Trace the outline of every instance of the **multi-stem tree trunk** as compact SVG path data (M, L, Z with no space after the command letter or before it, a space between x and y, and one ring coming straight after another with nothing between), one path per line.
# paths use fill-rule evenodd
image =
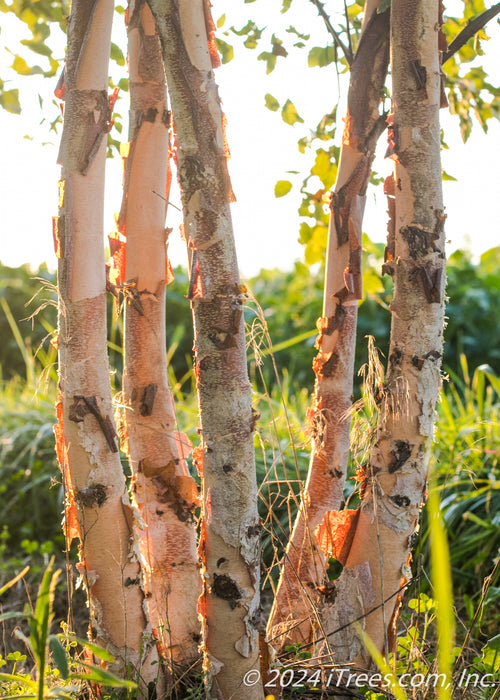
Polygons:
M65 101L64 126L59 157L62 173L59 189L59 216L54 219L54 234L59 263L59 389L57 444L66 492L66 534L69 547L74 536L80 539L80 572L89 596L92 637L100 644L110 649L117 660L117 669L127 674L129 666L138 669L142 636L144 631L143 595L139 585L139 565L131 544L131 530L134 514L129 504L114 425L107 353L106 320L106 290L103 235L104 171L106 152L106 137L110 121L110 108L107 95L110 38L113 4L111 0L74 0L68 22L68 48L64 81Z
M331 529L338 524L338 531L331 534L336 540L348 524L344 514L335 513L342 503L349 445L350 420L347 416L352 400L358 300L362 297L361 280L362 276L361 263L362 222L366 190L378 138L385 128L385 116L380 114L379 109L389 61L389 12L377 13L379 0L368 0L361 39L351 70L347 112L337 180L332 196L330 225L326 265L323 317L319 321L318 354L313 364L316 380L310 421L312 426L312 453L304 496L286 553L277 593L268 625L268 638L274 646L281 648L289 644L309 641L311 633L311 620L316 618L317 592L319 588L329 594L331 589L323 587L328 560L318 546L315 531L327 514L329 519L325 526ZM342 542L337 542L337 559L343 559Z
M204 586L200 612L204 619L205 666L212 686L211 692L225 698L248 700L264 697L261 683L247 688L242 680L248 671L260 668L257 627L259 612L259 526L253 440L254 419L251 402L251 387L248 379L242 305L245 290L240 286L229 203L232 195L227 169L223 121L211 58L217 58L208 2L200 0L149 0L160 34L176 135L178 177L182 196L185 236L191 255L191 282L189 291L195 327L195 370L199 402L201 445L196 461L203 472L203 528L200 552L202 559Z
M393 104L389 135L395 166L394 179L388 188L394 203L384 269L394 278L394 297L391 304L392 320L390 350L377 427L362 486L362 504L346 566L340 578L335 600L331 607L341 611L344 619L353 620L361 611L366 613L365 630L382 652L390 650L399 603L398 591L410 575L408 566L411 555L411 542L417 526L420 508L425 498L428 461L432 439L436 397L439 391L443 336L445 265L441 180L439 110L440 105L439 0L391 0L391 25ZM351 627L330 638L337 662L356 661L364 665L368 662L361 644L354 642Z
M168 110L164 70L159 39L150 9L143 0L130 3L128 17L129 51L129 86L131 103L128 153L125 160L125 184L122 208L118 223L119 231L126 235L125 296L125 345L122 417L133 477L133 493L143 522L138 534L148 614L163 656L181 666L189 666L198 656L199 628L197 605L201 589L193 511L198 499L196 485L187 469L185 460L190 451L189 442L177 429L172 396L168 385L165 334L165 284L170 268L166 252L165 203L163 196L167 192L169 176L168 159L170 114ZM123 243L116 244L123 260Z

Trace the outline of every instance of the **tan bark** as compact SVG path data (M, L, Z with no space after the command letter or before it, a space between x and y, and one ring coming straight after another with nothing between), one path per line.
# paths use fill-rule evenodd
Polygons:
M59 185L59 215L53 223L59 262L59 377L60 399L58 405L57 448L66 490L66 531L68 548L74 536L80 539L80 572L88 593L92 638L112 652L117 662L115 669L126 675L139 670L141 640L144 630L143 597L138 578L139 566L131 544L131 530L134 514L129 504L114 425L107 353L103 227L104 171L107 133L110 117L107 94L108 64L113 3L109 0L74 1L68 23L68 49L65 73L65 113L59 160L62 165L62 176Z
M190 451L189 440L178 432L172 396L168 385L165 332L165 280L169 265L166 252L165 203L158 194L167 192L168 173L169 121L164 71L159 40L150 8L142 0L130 3L128 24L129 44L130 134L122 209L119 219L119 230L126 234L125 313L125 344L122 421L127 440L133 480L133 491L143 525L138 531L144 588L149 618L162 655L177 666L188 667L198 658L199 627L197 604L201 589L193 511L198 499L196 484L189 474L185 460Z
M327 560L317 541L315 531L330 511L337 511L342 503L349 445L350 419L345 417L352 402L353 378L358 302L362 295L361 246L365 195L377 141L385 126L385 118L379 114L380 100L386 76L389 58L389 13L377 13L378 0L367 3L362 36L351 71L347 113L337 180L332 196L330 226L327 252L323 316L318 322L319 334L316 345L319 351L313 365L316 377L311 419L312 433L312 453L303 501L286 552L284 565L268 626L268 638L275 647L282 648L291 643L309 642L311 637L311 621L316 619L319 590L321 596L330 592L330 588L324 588Z
M336 596L335 607L348 610L356 591L342 584L345 578L358 574L358 591L363 601L366 631L382 652L391 648L399 600L397 592L410 575L411 540L417 526L420 508L425 497L428 462L433 433L435 403L439 388L443 337L445 265L441 181L439 112L440 102L440 65L438 48L439 4L436 0L392 0L391 17L393 104L389 136L395 164L394 179L387 189L394 194L392 209L395 213L390 229L384 270L394 277L390 352L377 429L362 487L363 499L352 547L338 587L345 591ZM332 637L337 662L356 661L366 666L368 660L358 644L348 643L352 629Z
M185 236L191 253L191 282L189 291L195 327L195 366L201 424L201 448L196 459L203 472L203 530L200 548L205 586L200 612L204 622L205 666L211 687L211 696L244 700L263 697L262 684L246 687L243 680L246 672L260 668L257 626L259 610L259 526L254 456L251 390L247 373L245 340L241 306L244 299L244 288L240 287L229 203L232 196L227 169L223 120L211 62L216 56L209 5L201 0L149 0L160 34L176 133L178 174L183 204Z

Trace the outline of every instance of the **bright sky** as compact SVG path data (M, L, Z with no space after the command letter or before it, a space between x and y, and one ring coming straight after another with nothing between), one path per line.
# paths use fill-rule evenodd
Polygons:
M306 134L338 100L335 67L307 69L307 51L298 51L278 63L274 72L266 77L265 63L256 60L257 54L270 48L267 43L253 52L239 46L234 35L222 38L235 45L235 60L219 69L216 74L228 123L228 138L232 156L229 166L237 202L232 206L240 267L245 276L256 274L261 267L290 268L294 260L302 258L302 246L298 243L300 188L303 176L307 174L313 154L299 155L296 141ZM28 261L35 266L45 260L51 268L57 266L52 243L51 218L57 211L57 181L60 173L56 162L58 137L40 122L43 116L38 103L38 91L49 106L55 83L37 78L24 78L21 96L23 115L15 116L0 110L0 128L3 135L3 166L0 173L0 261L13 267ZM444 197L448 216L446 228L451 250L468 245L478 254L499 243L499 206L498 173L500 123L491 123L487 137L476 124L466 146L461 143L457 121L442 110L441 115L446 141L451 148L442 154L444 169L459 181L444 183ZM230 0L214 0L213 14L216 21L225 13L226 22L221 31L232 25L243 26L250 14L258 26L285 27L293 25L302 32L310 32L321 46L325 41L325 30L312 5L305 0L295 0L290 11L281 16L279 0L261 0L246 6ZM363 230L374 240L383 241L386 234L385 196L373 189L369 193ZM113 230L113 213L120 208L122 173L119 158L108 164L105 232ZM27 38L28 34L19 34L18 23L3 14L0 38L0 67L2 78L11 77L5 69L12 61L4 46L12 46L16 38ZM272 113L264 107L264 93L273 94L282 105L289 97L306 123L291 127L283 122L279 112ZM486 56L482 58L487 71L496 74L500 63L500 28L495 21L490 29L491 41L485 44ZM170 207L166 222L176 233L169 248L173 264L185 263L184 245L178 236L179 214ZM274 184L281 179L290 179L294 184L292 191L280 199L274 198ZM385 177L391 170L391 162L380 159L375 163L379 173ZM123 29L118 27L116 41L123 45ZM179 204L178 194L172 192L172 202ZM285 171L299 171L301 175L288 175ZM275 30L278 36L288 37L284 31ZM53 117L56 113L51 105L49 113ZM126 126L122 135L126 141Z

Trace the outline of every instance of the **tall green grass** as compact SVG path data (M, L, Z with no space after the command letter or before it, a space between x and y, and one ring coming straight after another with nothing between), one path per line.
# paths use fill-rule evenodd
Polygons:
M499 553L500 537L500 378L485 364L471 371L464 356L460 357L460 372L450 372L450 382L445 382L438 409L429 509L423 515L414 562L415 582L402 613L398 650L392 667L396 673L445 673L455 681L464 670L498 674L500 663L500 584ZM37 355L45 370L41 382L34 350L16 330L16 322L2 299L2 306L25 363L25 375L0 384L0 513L0 555L5 563L3 584L10 573L34 562L40 553L46 560L53 548L61 554L64 545L60 527L62 505L59 473L55 458L52 428L54 421L53 405L56 395L55 349L43 345ZM310 400L307 388L298 387L286 369L278 373L274 356L281 346L273 350L262 309L249 303L250 347L255 411L260 414L255 433L257 475L263 530L264 587L270 599L307 473L310 453L305 417ZM178 379L171 368L169 376L176 404L178 427L197 441L198 412L191 369ZM451 686L453 690L436 688L436 698L477 697L476 689ZM174 330L168 353L169 361L178 352L186 329L180 326ZM348 485L345 496L355 502L354 486ZM121 348L112 338L110 349L118 354ZM115 391L120 389L121 376L114 375ZM494 690L485 690L484 698L494 697ZM428 691L414 698L434 697ZM118 341L119 331L116 324L113 338ZM290 350L292 340L281 347ZM351 476L357 463L352 459Z

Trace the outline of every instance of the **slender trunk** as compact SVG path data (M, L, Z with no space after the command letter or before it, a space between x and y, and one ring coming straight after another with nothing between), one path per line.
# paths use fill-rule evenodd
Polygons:
M385 127L385 117L378 112L387 72L389 57L389 12L377 13L378 0L367 3L363 32L352 68L348 99L348 106L337 180L332 196L326 266L323 317L318 321L319 334L316 345L319 351L313 363L316 381L310 420L313 434L311 459L304 497L285 556L285 561L268 626L268 638L274 646L281 648L289 644L310 641L311 622L316 616L318 589L328 594L331 589L323 587L328 560L318 545L315 530L325 521L330 529L341 519L343 524L338 530L345 530L344 514L334 518L342 502L349 446L350 421L346 416L352 400L358 300L362 297L361 242L365 195L377 142ZM343 542L337 542L337 558L342 559Z
M380 650L387 654L392 647L400 598L396 593L410 576L411 541L417 527L420 509L425 497L429 454L432 441L436 399L439 390L443 337L445 266L441 178L439 113L440 101L440 67L438 47L439 21L439 3L435 0L392 0L391 15L393 104L389 135L395 166L394 179L387 189L392 193L394 216L390 229L384 269L394 278L394 297L391 304L392 320L390 351L377 428L362 486L362 505L346 567L340 579L335 604L350 619L356 616L361 599L366 614L365 629ZM366 666L368 660L359 643L352 643L353 630L349 628L332 638L337 662L356 661Z
M142 563L143 581L149 617L163 656L181 666L189 666L198 657L199 626L197 607L201 586L193 511L198 499L196 484L189 474L185 460L190 451L189 441L177 429L173 401L167 377L165 329L165 282L170 269L166 252L165 203L158 194L167 192L168 172L169 121L164 71L159 40L151 11L143 0L130 3L128 27L129 40L130 138L125 166L125 185L122 208L118 223L119 230L126 235L125 312L125 348L122 417L133 478L133 492L143 524L138 532Z
M245 290L240 286L229 204L232 194L227 169L223 119L211 61L217 57L208 3L201 0L149 0L160 34L176 133L178 174L182 197L186 240L191 253L191 282L189 291L195 327L195 365L201 425L201 448L198 452L198 463L203 472L203 530L200 548L205 586L200 612L204 620L205 669L208 673L213 695L236 699L263 698L263 686L244 687L243 678L248 671L260 668L257 626L259 611L259 526L254 456L251 387L248 379L242 305Z
M68 49L65 73L65 113L59 160L62 165L62 176L59 185L59 216L54 219L54 231L59 262L59 389L57 445L66 491L66 531L68 548L73 537L80 538L80 572L89 597L92 639L111 650L117 661L117 668L127 675L129 666L138 669L142 634L144 630L143 597L138 578L139 566L131 544L131 530L134 514L130 506L120 461L114 424L107 352L106 321L106 292L103 235L104 171L110 111L107 94L110 37L113 8L111 0L73 1L68 27Z

